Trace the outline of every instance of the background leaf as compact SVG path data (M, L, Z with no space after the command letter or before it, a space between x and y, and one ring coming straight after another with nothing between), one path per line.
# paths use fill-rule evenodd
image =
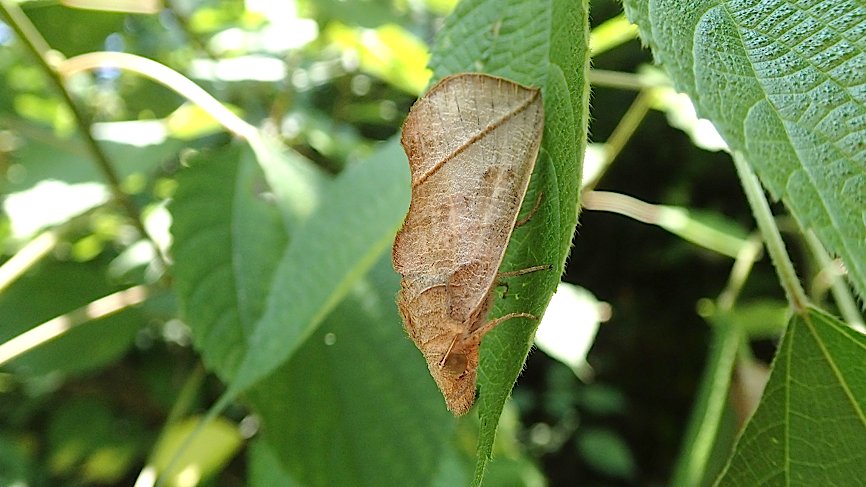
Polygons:
M691 95L700 116L711 119L732 149L743 152L772 196L783 201L803 229L813 229L827 249L841 257L860 298L866 297L866 145L866 35L862 27L866 9L862 4L832 0L797 2L779 0L733 3L711 0L687 3L671 0L640 1L628 0L624 3L630 19L640 26L641 37L651 46L656 60L666 67L677 88Z
M348 168L329 186L322 196L322 203L296 231L276 267L273 281L262 316L256 323L247 345L247 352L240 370L230 385L230 392L240 393L268 375L288 359L345 295L355 281L364 275L389 246L408 206L408 166L405 157L395 141L385 145L365 162Z
M760 405L742 433L729 464L717 484L721 486L760 485L855 485L862 481L862 473L866 467L866 367L862 358L866 350L866 337L852 330L835 318L817 309L809 309L807 313L792 319L774 362L772 372Z
M178 176L178 189L170 207L173 217L172 233L174 237L172 252L175 259L176 288L180 299L182 314L192 330L194 341L206 364L226 381L232 378L245 352L244 345L262 311L271 276L287 240L280 214L274 206L267 203L262 194L267 186L250 150L236 145L202 153L190 160L190 166Z
M455 421L443 406L440 394L429 376L425 363L401 328L393 299L399 282L387 258L381 258L367 277L358 281L351 291L289 361L249 392L250 402L262 418L263 440L293 478L307 486L353 485L358 486L403 485L430 486L447 449L453 449L452 438Z
M566 258L577 219L578 193L587 122L588 90L585 74L588 64L588 25L586 4L561 1L527 2L500 0L468 0L460 3L439 34L432 52L430 64L436 79L462 71L481 71L541 88L545 106L545 132L542 148L524 205L526 209L542 194L542 205L531 221L514 232L501 269L514 270L541 264L553 264L553 272L539 272L509 281L509 299L498 301L491 315L495 317L514 311L529 311L540 317L555 289ZM474 483L479 484L491 455L496 426L504 404L525 361L537 324L521 319L504 323L486 337L482 344L478 407L481 420L477 465Z

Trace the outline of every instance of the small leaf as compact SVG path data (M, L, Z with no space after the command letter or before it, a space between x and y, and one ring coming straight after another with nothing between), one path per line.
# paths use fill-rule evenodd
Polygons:
M809 309L806 314L792 318L773 364L773 369L762 400L738 441L733 456L718 482L718 486L765 485L853 485L862 483L863 473L866 469L866 364L863 359L866 349L866 336L854 331L835 318L817 309Z
M197 485L200 481L219 471L235 454L243 443L237 426L222 418L217 418L205 425L179 457L174 458L180 446L200 424L200 417L191 417L169 427L154 448L151 464L161 477L167 480L169 486ZM171 471L165 471L169 466L173 467Z

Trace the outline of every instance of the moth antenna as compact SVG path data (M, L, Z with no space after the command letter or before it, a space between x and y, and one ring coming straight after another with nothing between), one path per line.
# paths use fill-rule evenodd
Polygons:
M455 335L443 357L438 364L440 368L444 367L444 365L452 350L455 345L457 340L459 337L459 335Z

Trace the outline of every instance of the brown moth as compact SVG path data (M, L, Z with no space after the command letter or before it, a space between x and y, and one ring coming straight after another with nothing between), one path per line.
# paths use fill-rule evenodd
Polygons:
M543 131L543 107L540 91L504 79L482 74L459 74L444 78L414 104L404 124L401 141L410 163L412 191L410 208L393 246L393 266L402 277L397 303L408 334L425 357L431 374L444 396L449 409L458 416L467 412L474 402L480 343L486 333L507 319L533 316L526 313L513 313L488 321L488 314L494 302L498 271L525 195L539 149Z

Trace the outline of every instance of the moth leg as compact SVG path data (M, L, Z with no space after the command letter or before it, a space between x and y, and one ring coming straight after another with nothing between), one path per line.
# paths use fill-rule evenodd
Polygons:
M501 279L518 276L541 270L547 270L553 268L549 263L544 265L540 265L514 271L503 272L497 273L496 287L504 287L505 289L502 295L503 299L507 296L509 288L509 284Z
M487 322L475 329L469 331L469 335L476 335L480 337L485 335L488 332L505 321L516 318L527 318L533 320L538 320L536 316L529 313L521 312L513 312Z
M533 266L526 268L513 271L501 272L497 274L497 279L509 278L523 275L527 274L541 270L548 270L552 268L552 265L548 264L540 265Z
M528 215L520 219L515 223L514 227L515 229L529 222L538 210L542 201L544 193L540 191L533 206Z

